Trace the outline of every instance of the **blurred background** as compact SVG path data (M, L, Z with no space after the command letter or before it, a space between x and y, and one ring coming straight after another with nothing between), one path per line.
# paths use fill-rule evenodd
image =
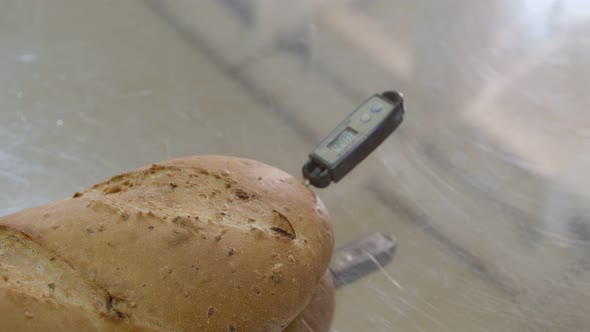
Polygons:
M407 109L404 124L374 153L340 183L318 192L332 214L338 245L376 230L391 234L399 241L395 261L369 277L338 291L334 331L590 331L590 133L590 2L581 0L477 1L311 0L87 1L0 1L0 216L60 199L116 174L163 159L191 155L216 154L241 156L260 160L297 175L313 146L369 95L386 90L403 91Z

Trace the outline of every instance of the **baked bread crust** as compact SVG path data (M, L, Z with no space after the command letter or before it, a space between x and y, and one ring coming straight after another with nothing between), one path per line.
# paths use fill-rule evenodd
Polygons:
M60 324L68 316L75 324L85 324L101 329L188 331L279 331L286 327L308 304L328 266L334 243L328 213L318 198L298 180L273 167L248 159L218 156L181 158L162 162L117 176L69 199L0 218L0 273L9 280L0 279L0 290L3 294L0 306L27 307L38 301L57 304L56 324ZM41 305L24 319L29 323L45 315L50 305ZM0 311L0 320L5 322L18 313ZM16 283L20 278L30 278L28 283ZM38 266L43 266L43 273L33 273ZM71 317L63 313L65 307L71 312Z

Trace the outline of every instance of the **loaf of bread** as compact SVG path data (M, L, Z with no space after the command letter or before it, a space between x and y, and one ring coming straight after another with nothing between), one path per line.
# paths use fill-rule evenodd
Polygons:
M208 155L167 161L120 175L65 200L0 218L0 320L4 330L17 331L55 330L74 331L282 331L290 324L289 331L301 331L305 325L316 324L316 331L329 331L333 310L333 288L326 273L334 242L328 214L318 197L298 180L275 168L252 160Z

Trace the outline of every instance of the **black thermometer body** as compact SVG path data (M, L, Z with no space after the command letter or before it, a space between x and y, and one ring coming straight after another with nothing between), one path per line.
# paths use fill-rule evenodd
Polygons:
M375 94L364 102L343 121L319 144L313 150L303 168L303 176L312 185L319 188L327 187L330 183L339 181L379 146L401 123L405 112L402 93L396 92L388 92L380 94Z

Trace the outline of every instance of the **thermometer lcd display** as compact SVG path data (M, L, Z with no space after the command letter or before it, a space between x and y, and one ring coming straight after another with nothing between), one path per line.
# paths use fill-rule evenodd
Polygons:
M337 153L339 153L345 149L353 142L355 137L359 133L350 127L347 127L332 141L327 145L328 148Z

